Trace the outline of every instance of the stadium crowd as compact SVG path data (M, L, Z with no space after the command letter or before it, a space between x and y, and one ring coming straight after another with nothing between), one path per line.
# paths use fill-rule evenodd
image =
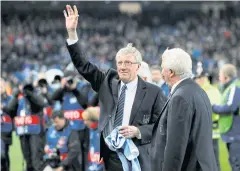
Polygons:
M26 15L2 15L1 32L1 95L3 100L1 106L1 118L8 124L8 115L15 120L16 132L20 139L27 171L37 171L42 170L47 166L44 162L60 171L64 169L70 171L80 167L84 170L103 170L103 161L99 161L99 133L97 129L97 122L99 118L99 109L98 94L94 92L89 83L76 73L72 64L70 55L66 46L67 35L63 16L50 13L39 16L30 13ZM105 17L95 16L82 12L78 19L79 23L78 33L80 49L85 53L89 61L98 66L102 71L106 71L110 68L116 68L115 56L117 51L131 42L141 53L146 64L142 65L146 66L151 76L151 82L162 88L163 93L167 97L170 91L168 85L162 80L160 69L162 53L168 48L178 47L186 50L192 57L195 80L207 76L202 74L204 70L211 75L214 83L218 84L219 69L227 63L232 63L236 68L240 68L240 21L240 17L220 18L203 14L196 14L176 21L162 20L162 16L147 14L149 15L140 14L132 16L119 13ZM21 123L21 116L41 116L35 120L32 118L31 123ZM55 134L59 136L67 136L71 141L57 140L53 138ZM8 143L11 146L11 139L9 134L10 126L5 124ZM48 79L47 71L52 71L55 77ZM9 158L4 158L5 168L9 167ZM69 125L74 125L74 131L72 131ZM78 162L73 163L76 158ZM37 143L38 148L34 149ZM235 79L236 74L231 79ZM29 147L30 152L26 152ZM55 144L52 148L51 143ZM77 142L72 144L69 142Z

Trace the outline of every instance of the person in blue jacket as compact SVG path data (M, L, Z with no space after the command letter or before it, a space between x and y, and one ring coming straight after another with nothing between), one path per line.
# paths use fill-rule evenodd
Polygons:
M166 97L169 95L170 89L166 82L163 79L161 74L161 70L159 66L155 65L154 64L151 68L152 78L152 83L157 85L158 86L162 89L163 93Z
M81 171L80 164L78 158L78 154L82 152L81 151L80 145L79 136L77 131L73 129L71 122L72 124L72 122L65 118L62 111L54 111L51 117L52 122L53 124L48 130L46 136L46 144L44 149L45 153L44 157L47 162L48 160L48 164L57 171Z

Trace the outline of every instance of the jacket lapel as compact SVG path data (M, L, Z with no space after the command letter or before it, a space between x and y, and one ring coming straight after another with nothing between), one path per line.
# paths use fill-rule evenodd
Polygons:
M113 97L115 105L116 103L117 105L118 97L119 83L120 81L117 79L113 79L112 82L111 86L112 90Z
M129 124L131 125L135 117L142 102L147 90L146 87L146 85L144 81L139 77L138 78L138 84L136 93L133 104L131 112Z
M178 89L182 86L190 82L192 80L189 78L185 80L184 80L178 84L171 94L168 98L168 99L165 104L161 111L159 116L156 122L157 123L158 123L160 119L162 114L167 106L170 100L173 95L177 90Z

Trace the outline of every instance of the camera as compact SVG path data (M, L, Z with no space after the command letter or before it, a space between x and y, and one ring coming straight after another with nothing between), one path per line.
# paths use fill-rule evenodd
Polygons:
M48 84L46 79L40 79L38 82L38 86L42 88L45 87L47 87Z
M25 84L23 87L23 88L22 92L24 96L30 95L29 94L29 92L34 92L34 87L30 82L29 84Z
M53 84L57 83L61 83L62 78L61 77L60 75L56 75L53 80L52 83Z
M56 154L55 152L54 154L49 156L49 155L44 156L44 158L47 163L51 168L55 168L59 167L60 161L61 163L60 156L60 152L57 148Z
M70 85L72 85L74 81L74 78L72 77L68 77L67 79L67 83Z

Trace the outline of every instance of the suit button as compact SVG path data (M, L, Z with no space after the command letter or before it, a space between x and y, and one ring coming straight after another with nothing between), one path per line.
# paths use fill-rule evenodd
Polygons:
M108 117L111 118L112 117L109 113Z

